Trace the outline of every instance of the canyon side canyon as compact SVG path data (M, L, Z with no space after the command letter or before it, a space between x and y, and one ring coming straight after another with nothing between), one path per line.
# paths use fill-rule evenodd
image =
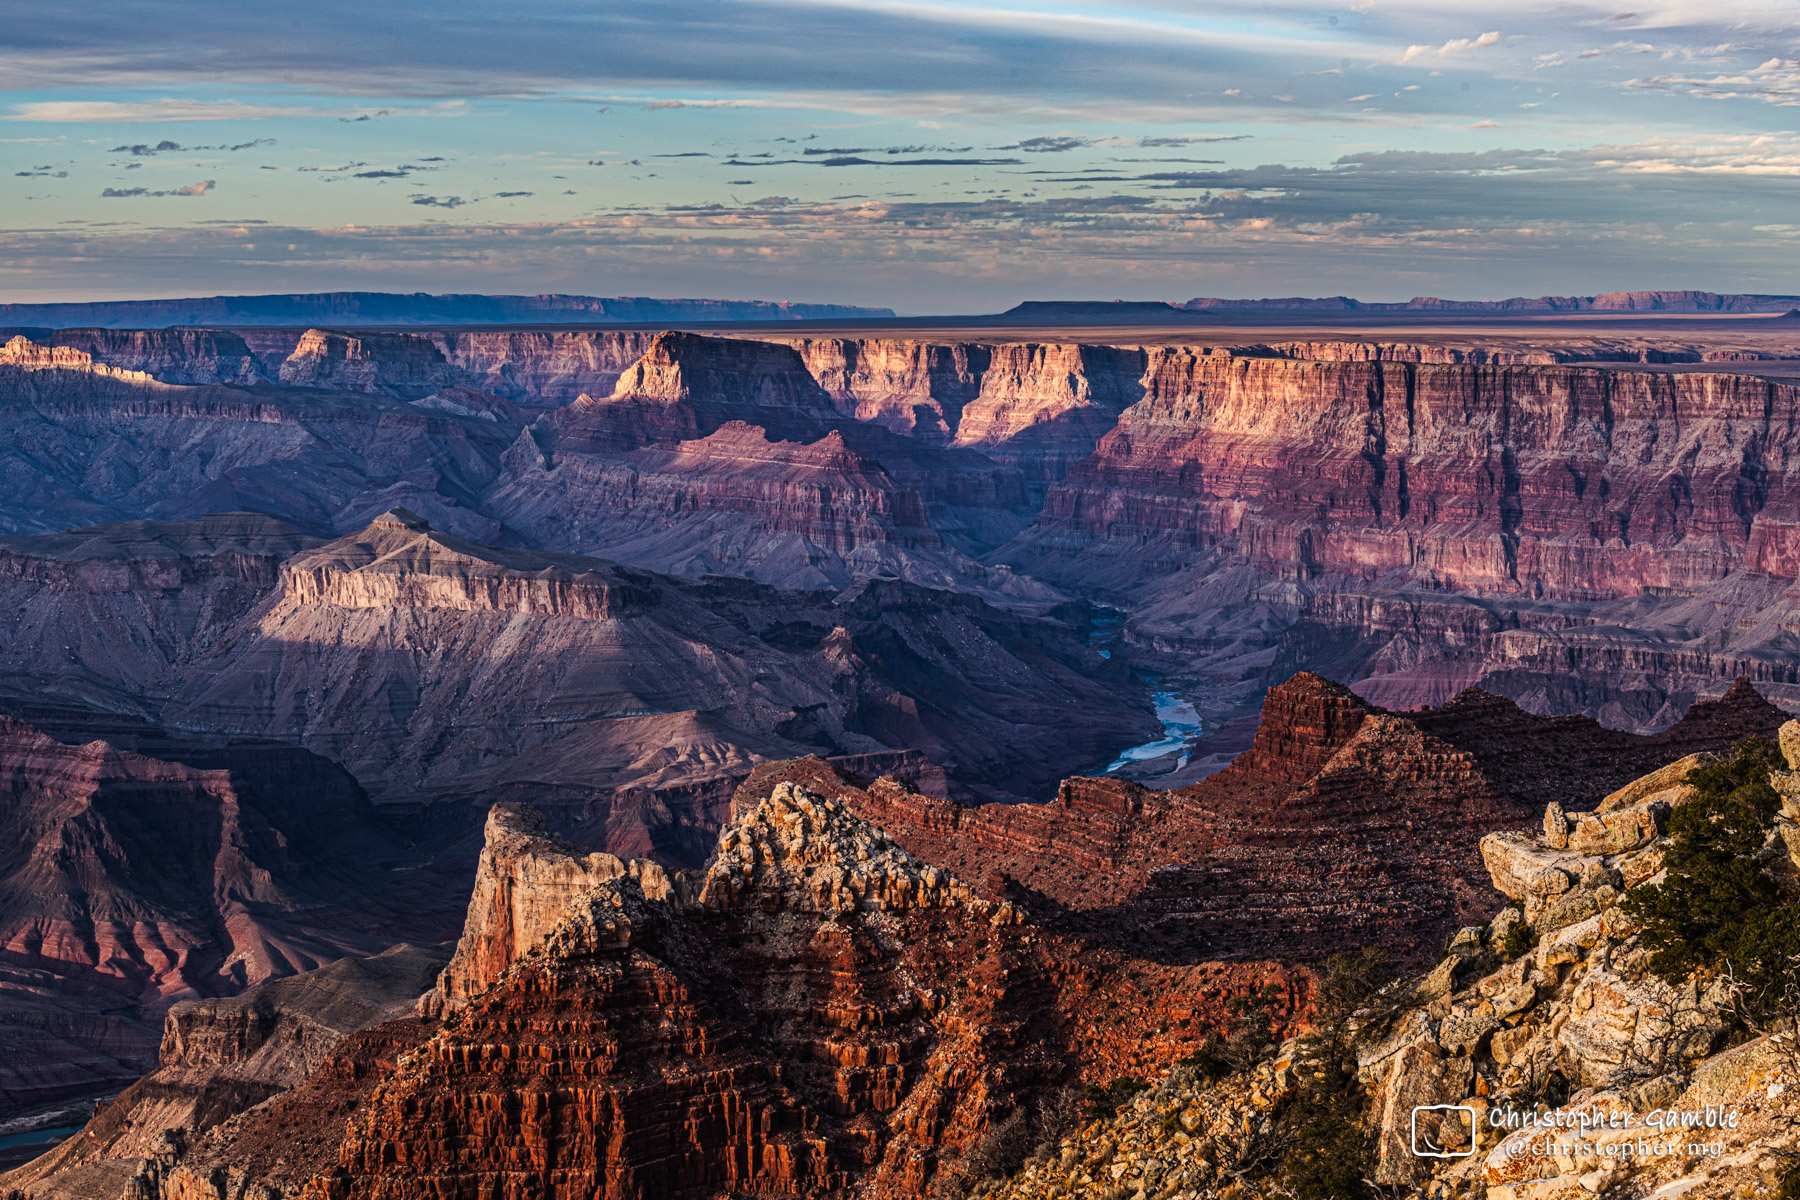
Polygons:
M1025 326L902 327L861 311L699 310L648 315L684 328L561 325L649 313L583 297L496 298L490 324L434 323L438 298L302 297L322 324L270 324L242 305L176 328L50 327L47 309L0 331L0 817L0 1168L9 1128L56 1130L54 1149L0 1178L0 1197L35 1200L972 1194L1005 1138L1130 1111L1079 1089L1186 1070L1261 1019L1241 1071L1319 1021L1323 964L1338 951L1379 946L1400 973L1426 972L1510 896L1482 838L1605 806L1643 775L1777 734L1800 701L1800 319L1769 298L1650 293L1546 300L1441 325L1209 324L1215 303L1195 300L1168 320ZM1552 317L1696 311L1730 319L1556 322Z

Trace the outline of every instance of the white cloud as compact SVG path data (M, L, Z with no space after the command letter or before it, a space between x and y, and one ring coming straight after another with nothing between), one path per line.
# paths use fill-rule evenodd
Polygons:
M1483 49L1496 45L1501 41L1500 31L1488 31L1474 38L1458 38L1447 41L1435 50L1437 57L1443 57ZM1398 60L1402 63L1406 63L1434 52L1432 47L1427 45L1412 44L1404 51Z

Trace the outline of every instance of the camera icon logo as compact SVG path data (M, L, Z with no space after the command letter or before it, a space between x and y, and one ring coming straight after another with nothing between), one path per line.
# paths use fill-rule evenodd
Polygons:
M1475 1153L1477 1114L1472 1107L1455 1105L1422 1105L1413 1108L1411 1118L1411 1152L1415 1157L1450 1159L1469 1157Z

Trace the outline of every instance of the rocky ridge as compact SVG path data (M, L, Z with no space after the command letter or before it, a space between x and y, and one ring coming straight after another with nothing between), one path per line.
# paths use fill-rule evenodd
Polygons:
M508 962L489 958L480 976L451 969L472 994L442 1025L405 1020L354 1035L302 1085L212 1128L127 1161L141 1196L172 1200L224 1184L230 1196L414 1197L470 1186L496 1197L756 1193L922 1195L1002 1118L1075 1078L1102 1078L1172 1060L1233 994L1294 995L1269 969L1161 968L1088 948L1032 927L1013 905L982 900L949 874L919 861L826 797L784 784L727 829L707 871L660 888L545 837L524 810L496 812L487 867L514 889L534 879L564 898L561 918ZM493 908L472 904L464 948L482 942Z
M400 944L369 958L345 958L310 972L270 983L231 999L183 1001L168 1011L156 1068L104 1105L80 1133L6 1178L6 1186L28 1192L37 1200L109 1200L154 1186L158 1157L178 1153L220 1124L302 1084L328 1062L346 1038L362 1030L402 1019L445 964L447 949Z
M1696 976L1676 987L1651 974L1636 920L1620 904L1626 889L1659 876L1667 815L1691 798L1686 776L1708 756L1673 761L1607 796L1591 811L1573 813L1551 803L1538 832L1489 834L1481 844L1497 892L1516 901L1487 923L1458 930L1435 970L1385 991L1386 1003L1363 1011L1356 1058L1374 1183L1435 1199L1580 1200L1590 1196L1723 1198L1771 1194L1800 1168L1795 1136L1800 1060L1791 1029L1728 1043L1734 1008L1725 977ZM1038 1200L1110 1186L1119 1194L1201 1199L1286 1195L1270 1176L1281 1114L1326 1051L1296 1039L1243 1073L1212 1084L1191 1069L1177 1068L1118 1117L1080 1130L1014 1177L979 1189L995 1200ZM1779 873L1800 884L1800 853L1785 834L1797 815L1798 776L1783 772L1774 780L1788 800L1770 844ZM1475 1114L1474 1144L1461 1120L1428 1111L1419 1127L1416 1107L1461 1105ZM1788 722L1779 735L1790 766L1800 767L1800 722ZM1420 1135L1449 1152L1433 1159L1411 1152ZM1496 1125L1487 1116L1518 1110L1533 1120ZM1672 1112L1684 1120L1671 1132L1661 1122Z
M1607 730L1587 718L1538 718L1502 698L1473 691L1436 710L1391 714L1369 705L1343 686L1305 672L1268 691L1252 745L1228 767L1195 785L1163 792L1112 778L1068 778L1050 804L958 805L891 780L861 781L819 761L762 765L740 786L735 804L741 810L785 778L834 796L919 856L975 882L985 896L1014 898L1044 923L1166 961L1319 957L1346 946L1381 943L1402 956L1431 952L1456 928L1486 914L1487 870L1470 833L1511 829L1555 796L1570 806L1589 803L1670 755L1724 750L1745 736L1772 736L1785 717L1743 680L1721 701L1701 705L1662 734L1643 736Z
M310 328L278 370L281 383L350 392L377 392L414 398L468 381L463 373L452 367L431 339L411 335L364 332L349 333Z

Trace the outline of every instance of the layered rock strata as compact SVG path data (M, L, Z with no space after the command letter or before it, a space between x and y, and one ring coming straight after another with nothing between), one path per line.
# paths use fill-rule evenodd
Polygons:
M349 392L381 393L412 398L471 381L469 376L448 363L442 351L428 338L405 334L337 331L310 329L301 338L293 351L278 369L281 383Z
M134 1179L154 1180L157 1156L194 1143L222 1123L302 1084L332 1060L344 1040L362 1029L402 1020L446 963L448 949L401 944L369 958L345 958L308 973L267 983L237 998L178 1002L166 1016L157 1067L100 1109L80 1133L30 1164L4 1177L4 1184L43 1200L97 1200L130 1194Z
M1252 745L1227 768L1192 786L1163 792L1111 778L1069 778L1050 804L964 806L919 793L895 781L860 782L819 761L760 766L738 791L740 809L786 778L826 792L884 828L914 853L976 882L986 896L1014 898L1043 920L1146 955L1179 960L1321 957L1347 946L1379 943L1405 956L1431 952L1451 930L1487 913L1487 871L1471 833L1510 829L1554 798L1571 810L1595 805L1618 785L1675 754L1723 751L1746 736L1772 736L1785 717L1743 680L1720 702L1700 705L1672 728L1648 737L1607 730L1587 718L1539 718L1498 697L1471 691L1436 711L1387 714L1319 676L1302 674L1269 691ZM1635 813L1604 818L1622 830Z
M518 810L496 814L491 868L516 888L536 879L560 895L577 875L593 881L567 901L561 919L510 961L463 956L468 1003L440 1028L390 1025L391 1059L369 1049L380 1028L354 1038L305 1085L143 1165L146 1195L172 1198L215 1177L243 1195L260 1186L309 1197L420 1197L469 1188L494 1197L763 1194L925 1195L998 1122L1067 1082L1148 1070L1188 1048L1231 997L1254 991L1290 1009L1297 993L1269 969L1164 968L1120 958L1033 928L1011 904L984 901L948 873L922 863L828 798L784 784L724 832L707 872L657 897L630 871L605 877L579 849L546 840ZM471 907L471 932L488 928L489 909ZM288 1130L285 1154L272 1154L275 1130Z
M1491 835L1482 842L1497 891L1524 903L1456 932L1431 972L1389 989L1349 1021L1371 1154L1358 1173L1376 1185L1435 1200L1581 1200L1593 1196L1728 1198L1775 1194L1794 1173L1800 1059L1787 1032L1732 1040L1726 1031L1736 1022L1727 978L1701 974L1673 986L1652 972L1635 922L1620 903L1626 889L1655 872L1665 847L1661 817L1687 800L1682 780L1701 758L1689 755L1627 784L1578 817L1550 804L1540 830ZM1320 1100L1308 1081L1330 1069L1329 1048L1318 1040L1284 1042L1254 1067L1215 1083L1178 1067L1113 1119L1089 1124L986 1192L998 1200L1045 1200L1111 1186L1152 1194L1264 1199L1293 1193L1281 1177L1279 1123ZM1791 765L1800 766L1800 722L1782 730ZM1792 772L1778 772L1775 782L1792 786ZM1333 1151L1356 1154L1354 1140Z
M94 361L123 371L140 372L163 383L196 385L222 383L255 384L273 376L240 335L227 330L172 328L135 330L99 329L62 329L50 334L47 340L51 347L67 347L88 355Z
M1537 711L1584 711L1626 728L1656 728L1739 674L1797 696L1789 644L1796 565L1784 549L1792 513L1789 430L1800 387L1746 376L1378 362L1315 362L1166 349L1152 352L1145 396L1049 496L1038 524L999 558L1067 588L1110 588L1133 604L1124 640L1139 656L1195 681L1205 715L1218 722L1242 710L1271 651L1282 668L1331 659L1374 701L1393 708L1441 703L1471 684L1517 698Z
M234 748L193 766L118 750L103 742L67 746L11 718L0 717L0 795L5 801L5 852L0 854L0 1016L11 1051L0 1067L0 1098L14 1108L90 1093L140 1074L150 1063L164 1011L185 997L230 995L248 986L387 945L386 931L436 932L446 915L417 900L396 906L378 864L404 853L405 841L378 819L356 783L332 764L288 748Z
M474 386L525 406L556 407L570 402L582 395L610 395L623 373L643 356L656 336L652 332L572 330L562 331L500 330L496 331L446 331L433 337L449 363L465 373Z
M1147 726L1149 717L1127 674L1094 655L1065 622L1019 618L975 600L885 580L846 595L781 591L740 581L685 582L587 558L484 546L438 532L415 514L397 509L357 534L298 553L281 567L279 589L175 668L157 716L182 727L291 739L345 763L383 801L468 796L508 787L555 787L588 808L629 788L661 790L739 778L763 759L810 753L837 755L913 750L955 767L958 787L996 796L1043 788ZM703 809L664 817L675 838L693 821L718 824ZM675 844L663 847L677 862L687 858Z
M310 389L182 387L63 369L30 370L0 365L1 423L6 449L0 453L0 533L35 533L124 520L179 520L232 512L260 512L315 533L335 534L402 502L466 536L497 537L501 523L478 513L478 498L499 474L501 455L518 436L519 424L424 409L384 396L331 393Z
M729 573L794 585L843 587L859 576L896 575L936 586L1051 604L1060 597L1050 590L986 569L969 557L1006 541L1029 522L1031 512L1023 475L973 451L935 448L842 416L790 346L663 333L621 377L611 396L582 398L537 422L508 453L508 476L489 498L489 507L538 543L682 574Z

